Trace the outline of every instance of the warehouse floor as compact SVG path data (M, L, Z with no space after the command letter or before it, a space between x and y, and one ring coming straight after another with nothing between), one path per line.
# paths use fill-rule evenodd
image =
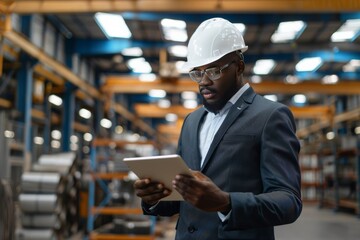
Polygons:
M357 215L340 212L335 213L332 209L319 209L317 206L305 205L302 213L298 220L295 223L276 227L275 230L276 239L279 240L351 240L360 240L360 219L355 216ZM158 238L158 240L174 240L173 222L165 233L163 238Z

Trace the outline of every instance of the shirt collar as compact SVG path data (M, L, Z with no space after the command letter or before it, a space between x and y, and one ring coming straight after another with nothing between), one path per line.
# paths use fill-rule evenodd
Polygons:
M249 83L246 83L235 93L225 105L219 112L220 116L221 115L227 111L231 106L237 102L237 101L242 95L250 86ZM204 105L204 109L208 112L211 112L205 107Z

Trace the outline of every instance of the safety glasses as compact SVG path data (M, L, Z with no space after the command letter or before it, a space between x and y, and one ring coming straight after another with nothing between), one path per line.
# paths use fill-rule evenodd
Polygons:
M221 67L214 67L208 68L204 70L191 70L189 73L191 79L196 82L199 83L201 82L204 76L204 74L211 80L213 81L218 80L221 76L222 71L226 68L230 66L234 61L233 59L232 61L226 64Z

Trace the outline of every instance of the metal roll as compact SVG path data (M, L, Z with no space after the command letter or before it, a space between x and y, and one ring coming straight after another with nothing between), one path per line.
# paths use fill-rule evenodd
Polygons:
M28 228L46 228L59 229L61 225L61 221L58 215L56 214L24 214L21 219L22 225L23 227Z
M16 239L19 240L55 240L55 234L53 230L49 229L28 229L22 228L24 229L17 229L16 232Z
M60 190L59 189L59 185L61 177L59 173L51 173L31 172L27 172L29 173L24 173L21 178L21 184L22 192L27 192L46 193L55 193Z
M58 199L57 195L53 194L25 194L23 193L19 195L19 200L21 209L23 212L34 213L54 213L59 212L60 208L60 204L58 203Z
M41 155L39 158L38 163L42 165L52 165L67 166L71 166L73 163L75 159L75 155L76 156L74 152L65 152L67 153L62 153L46 155Z

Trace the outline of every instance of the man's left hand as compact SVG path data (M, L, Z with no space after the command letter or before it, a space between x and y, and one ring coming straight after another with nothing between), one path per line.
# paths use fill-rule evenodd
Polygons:
M173 188L179 192L183 196L184 200L188 202L198 208L204 211L212 211L227 212L231 210L229 194L223 191L217 186L205 175L198 171L192 171L193 175L177 175L173 181Z

